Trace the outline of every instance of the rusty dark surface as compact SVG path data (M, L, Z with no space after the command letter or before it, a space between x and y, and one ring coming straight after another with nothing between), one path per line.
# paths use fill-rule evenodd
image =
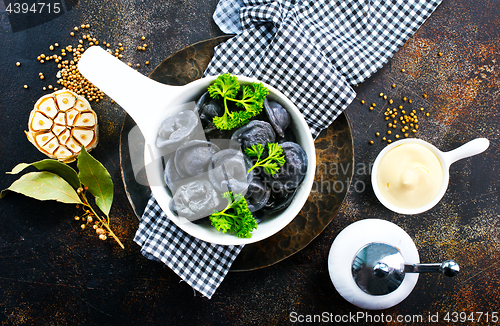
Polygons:
M350 127L346 115L342 114L327 130L322 132L315 142L317 150L317 171L312 193L302 210L292 222L277 234L260 242L245 246L231 267L231 271L248 271L272 265L298 252L310 243L315 237L319 235L335 216L341 205L347 193L354 170L354 161L353 144ZM201 77L213 55L213 48L230 37L222 36L191 45L171 55L155 68L149 77L159 82L176 86L182 86ZM136 126L128 114L125 119L120 138L120 159L122 170L122 176L127 195L136 214L140 218L151 193L144 178L143 169L136 177L130 155L144 156L144 143L137 142L135 136L132 144L128 141L130 130Z
M427 324L429 316L439 314L437 325L494 325L490 317L500 307L500 231L499 174L500 114L500 1L444 0L434 13L381 70L355 89L358 95L346 111L354 142L355 164L353 178L346 199L329 225L302 250L274 265L248 272L229 273L210 301L196 293L173 272L159 263L145 259L132 240L139 222L129 202L121 178L119 143L125 113L107 98L94 106L100 121L100 143L91 153L109 170L115 185L115 197L111 214L114 230L125 245L124 251L111 241L101 242L88 230L82 231L72 217L78 211L72 206L54 202L39 202L12 193L0 201L0 322L4 325L269 325L291 325L290 314L347 316L366 312L374 316L422 316L424 322L405 322L405 326ZM93 25L89 32L114 45L124 43L124 62L141 63L140 72L147 75L166 58L189 45L221 35L211 18L217 1L132 1L89 1L78 2L62 15L43 24L14 32L4 9L0 4L0 110L2 114L0 152L0 189L8 187L17 177L3 174L20 162L33 162L44 158L23 136L29 114L35 101L44 94L41 87L56 82L54 64L40 64L35 57L48 52L49 44L78 44L69 34L74 25L88 22ZM398 224L414 239L422 262L438 262L452 257L461 265L461 272L454 280L432 275L422 275L412 293L399 305L383 311L364 311L345 301L335 290L328 275L327 258L331 244L340 231L352 222L369 217L381 218ZM419 131L413 136L429 141L445 152L477 137L487 137L491 142L490 148L482 154L456 162L451 167L448 191L440 203L431 210L415 217L391 213L378 202L371 188L368 167L385 144L374 132L385 132L387 128L382 111L388 106L379 95L383 91L395 104L418 109L423 106L430 117L419 116ZM475 313L476 322L445 322L446 313ZM141 35L146 37L147 51L137 51ZM361 318L356 325L372 324ZM413 100L412 104L401 101L404 96ZM39 80L38 72L43 72L47 79ZM368 110L371 103L377 103L375 111ZM484 319L487 312L490 318L489 323ZM477 321L480 311L484 318Z

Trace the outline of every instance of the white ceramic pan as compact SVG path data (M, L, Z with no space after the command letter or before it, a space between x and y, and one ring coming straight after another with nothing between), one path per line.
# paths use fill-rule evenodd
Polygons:
M134 120L139 127L145 139L145 155L146 173L151 190L158 203L172 221L188 234L205 241L225 245L238 245L256 242L266 238L278 232L288 224L300 212L308 197L313 184L316 161L314 142L307 124L295 105L280 92L271 86L263 83L270 90L269 98L278 102L290 113L292 119L291 127L297 138L297 142L302 146L308 157L308 168L304 179L290 205L274 218L264 220L254 232L251 239L242 239L230 234L223 234L212 227L187 222L173 214L169 208L169 203L172 198L164 185L163 176L164 169L161 158L161 151L156 147L155 143L158 130L162 121L166 118L177 113L182 104L197 100L207 89L217 76L206 77L183 86L170 86L153 81L125 64L103 49L94 45L85 51L78 64L78 68L82 75L120 105ZM238 75L238 79L241 84L247 84L261 81Z

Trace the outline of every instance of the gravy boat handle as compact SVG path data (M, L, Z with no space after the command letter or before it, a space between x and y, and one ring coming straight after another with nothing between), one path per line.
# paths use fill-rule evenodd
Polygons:
M477 138L453 150L443 153L443 155L446 159L448 166L455 162L461 159L465 158L482 153L484 151L489 147L489 140L485 138Z
M99 46L92 46L83 53L78 63L78 69L82 75L121 106L134 120L144 134L147 129L151 119L156 119L160 110L168 109L168 105L178 93L179 86L169 86L155 81L143 75L130 67Z

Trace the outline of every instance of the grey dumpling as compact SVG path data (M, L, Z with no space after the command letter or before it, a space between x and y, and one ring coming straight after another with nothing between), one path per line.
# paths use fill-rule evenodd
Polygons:
M267 182L263 182L261 179L254 177L250 184L249 183L248 189L245 195L246 200L250 211L255 212L261 209L268 201L270 197L271 193L271 189L268 185Z
M265 147L267 146L267 143L274 143L276 139L276 135L272 126L267 122L259 120L253 120L249 122L249 123L235 131L231 139L238 142L241 146L241 149L244 150L250 147L254 144L260 144Z
M272 101L268 101L267 98L264 102L264 110L266 113L270 123L280 138L285 138L285 131L289 125L291 120L290 115L286 109L281 106L278 102Z
M180 177L185 178L189 178L207 172L211 165L213 155L219 151L219 147L211 142L198 140L193 140L187 142L178 148L176 151L174 160L176 169Z
M274 175L268 175L268 177L273 183L277 182L281 184L284 188L288 190L297 188L304 178L307 170L308 164L307 155L299 144L292 142L284 142L280 143L285 159L285 164L280 169L278 173Z
M170 206L176 215L180 216L192 221L203 218L212 214L214 210L219 210L221 202L217 193L210 182L206 178L189 182L178 187L172 199L173 203Z
M203 132L201 125L200 125L198 116L192 111L186 110L167 118L161 123L156 140L156 146L166 151L174 151L181 145L187 141L200 136L200 130L202 134Z
M183 179L179 174L176 169L174 159L174 155L171 155L166 162L166 164L164 172L164 179L167 186L171 191L173 193L175 193L176 187L176 183Z
M221 194L228 191L232 191L234 193L245 194L249 183L253 176L253 169L250 173L246 172L252 167L252 163L248 157L238 150L232 149L225 149L220 151L213 156L213 168L209 170L209 179L215 190L221 193Z

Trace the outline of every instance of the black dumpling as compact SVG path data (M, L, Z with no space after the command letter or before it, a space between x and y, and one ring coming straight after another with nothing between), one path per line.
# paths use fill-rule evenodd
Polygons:
M266 113L269 121L280 138L285 138L285 131L289 125L291 120L290 115L286 109L281 106L278 102L272 101L268 101L267 98L264 102L264 110Z
M237 142L241 145L241 149L244 150L250 147L255 144L260 144L265 147L266 147L268 143L274 143L276 140L276 135L273 128L270 123L263 121L257 120L253 120L244 126L236 130L231 138L233 140Z
M284 142L280 143L285 159L285 164L282 166L277 174L266 176L273 182L279 182L284 188L288 190L297 188L298 186L303 180L307 171L308 163L307 155L299 144L292 142Z
M269 215L274 214L283 210L288 207L293 199L297 189L285 189L279 182L275 182L270 185L271 190L271 194L269 199L266 203L261 210L265 215Z
M212 121L214 116L222 116L224 113L224 109L223 104L221 100L214 99L210 97L209 92L205 92L196 103L196 112L199 116L201 121L204 128L208 126Z
M271 189L266 182L261 180L260 178L254 177L248 187L245 197L250 211L255 212L261 209L268 201L270 197L271 193Z

